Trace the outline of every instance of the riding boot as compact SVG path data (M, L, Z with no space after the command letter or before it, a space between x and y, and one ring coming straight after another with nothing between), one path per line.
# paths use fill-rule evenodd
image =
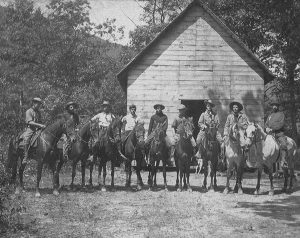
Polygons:
M27 142L25 142L24 147L24 157L22 163L23 164L27 164L28 163L29 149L29 143Z
M281 151L281 159L280 163L281 169L286 169L288 167L287 160L287 150L283 149Z

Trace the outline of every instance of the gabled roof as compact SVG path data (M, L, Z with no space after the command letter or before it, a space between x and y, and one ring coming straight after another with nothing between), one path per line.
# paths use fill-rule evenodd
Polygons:
M259 60L257 56L255 56L245 44L239 39L237 35L230 30L222 20L213 13L211 9L210 9L200 0L193 0L180 14L161 31L148 45L144 47L144 49L137 54L117 75L117 78L121 85L125 85L121 82L126 79L128 70L145 54L148 50L158 42L161 37L165 35L170 28L178 22L179 22L181 18L185 15L188 10L194 6L199 6L205 10L227 33L234 39L237 44L241 46L256 63L263 69L264 73L264 78L265 84L269 82L273 79L275 78L275 77L267 67Z

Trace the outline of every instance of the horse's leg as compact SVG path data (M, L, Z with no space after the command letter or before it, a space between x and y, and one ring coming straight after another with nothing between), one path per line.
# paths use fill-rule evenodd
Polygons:
M207 184L208 168L208 163L207 158L204 158L203 161L203 165L202 165L204 169L204 178L202 187L203 189L207 189Z
M290 181L288 191L290 193L294 192L293 191L293 185L294 173L294 169L290 169L290 174L289 178L290 176Z
M111 162L111 189L113 192L115 188L114 187L114 169L115 167L114 160L112 157Z
M190 164L188 164L186 170L187 185L187 191L192 192L192 188L191 188L189 180L190 172Z
M125 162L126 179L125 188L130 188L131 184L131 175L130 177L131 171L131 160Z
M156 166L154 168L154 186L156 189L157 185L157 173L160 161L159 159L157 162L156 160Z
M92 188L93 187L92 178L93 170L94 162L91 162L89 166L90 174L89 182L89 186Z
M176 162L176 171L177 175L176 180L175 189L179 187L179 162Z
M76 175L76 166L77 162L75 159L72 164L72 177L70 186L71 190L75 189L74 186L74 179Z
M239 164L237 172L237 180L238 190L238 194L243 194L242 184L243 168L244 168L243 164Z
M56 168L55 174L56 184L57 188L58 188L60 187L59 176L60 171L64 163L65 162L61 159L60 159Z
M262 166L259 166L258 169L257 183L255 192L254 193L255 195L259 195L260 193L260 183L262 172Z
M136 160L137 165L136 166L137 183L137 190L141 190L143 186L143 183L142 178L140 173L141 167L141 160L142 159L138 158Z
M210 161L209 165L210 183L209 190L214 191L213 181L214 177L214 166L212 162Z
M179 186L177 190L179 192L183 191L182 190L182 186L183 174L183 168L182 167L184 166L180 166L179 171L180 181L179 182Z
M163 162L163 173L164 183L165 191L168 191L167 183L166 176L166 161L164 158L162 162Z
M273 177L272 166L271 166L266 169L268 169L268 173L270 182L270 188L269 195L272 196L274 195L274 190L273 181Z
M105 160L103 160L103 167L102 165L103 173L103 184L101 190L101 191L106 192L106 177L107 173L106 166L107 161L105 157Z
M86 159L87 158L83 157L81 159L81 167L82 181L81 186L84 190L86 188L85 181L85 171L86 163Z
M20 183L19 187L20 185L20 190L24 190L24 188L23 175L26 165L26 164L21 163L20 167L19 168L19 179Z
M102 187L101 176L102 168L103 164L102 160L103 160L101 157L99 162L98 169L98 185L100 189Z
M229 188L230 184L231 173L233 166L233 164L231 160L230 162L227 158L227 164L228 162L227 169L227 180L225 189L224 189L223 193L228 194L230 189L230 186Z
M57 183L56 174L56 170L57 164L56 166L56 162L55 160L54 164L53 164L51 169L52 173L53 190L53 195L58 196L59 194L57 185L56 181Z
M43 158L40 158L39 162L38 160L37 169L37 177L36 186L36 190L35 197L39 197L41 196L39 190L39 186L41 178L42 173L43 161L42 163Z
M283 167L284 181L284 186L282 190L283 193L286 193L287 191L288 177L288 169L284 168Z

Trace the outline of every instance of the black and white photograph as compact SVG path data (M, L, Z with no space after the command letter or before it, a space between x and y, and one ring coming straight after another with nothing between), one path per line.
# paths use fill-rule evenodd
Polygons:
M0 237L15 238L83 238L152 238L261 237L265 238L299 237L300 231L300 0L0 0Z

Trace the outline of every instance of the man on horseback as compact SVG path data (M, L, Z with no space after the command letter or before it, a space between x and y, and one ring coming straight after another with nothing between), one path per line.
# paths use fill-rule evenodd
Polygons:
M130 133L138 122L140 122L140 118L136 115L136 105L133 104L129 106L129 109L130 113L123 117L122 120L123 125L122 136L122 143L124 143Z
M269 134L274 132L275 138L279 143L281 151L280 150L281 158L281 167L286 167L287 165L286 156L287 158L287 139L284 133L285 120L285 116L283 112L279 111L279 107L280 105L278 101L274 100L271 104L272 108L272 112L271 113L268 117L266 123L266 132Z
M111 105L108 100L104 100L102 104L102 107L103 111L97 114L93 117L91 118L91 122L95 122L94 121L98 122L99 130L99 135L98 137L99 141L96 141L96 143L100 143L100 147L104 142L104 135L105 135L110 124L115 118L111 111L112 110ZM88 161L92 162L93 159L95 162L95 155L92 156L94 157L89 157ZM92 147L94 148L94 144Z
M28 160L28 156L30 144L30 141L32 137L37 131L37 130L42 129L46 127L44 124L41 124L41 114L39 110L40 107L42 103L42 100L37 97L32 99L32 106L26 112L26 119L25 117L26 125L26 129L23 135L24 143L24 158L22 162L23 164L27 164Z
M200 130L197 137L197 144L200 145L200 144L203 145L203 143L206 138L206 130L209 126L213 126L217 128L218 128L220 124L219 122L219 118L216 112L215 113L212 109L215 105L213 104L211 100L205 100L204 102L206 106L206 111L201 114L198 123L199 128L200 126ZM219 131L217 131L216 138L220 144L220 146L223 142L222 136L221 135Z
M148 131L148 136L146 140L145 141L145 147L148 148L149 148L150 144L154 137L155 131L157 128L161 127L165 134L165 143L168 150L168 157L167 161L170 166L172 164L170 160L171 154L171 142L169 138L166 133L168 126L168 117L161 111L165 109L165 106L161 104L156 104L155 103L154 108L156 111L156 112L150 119L150 121Z
M242 114L243 106L241 103L234 101L230 103L229 107L231 112L227 117L227 119L224 128L224 141L226 141L228 139L230 131L230 129L234 124L238 124L238 126L244 129L246 129L249 124L249 120L247 116L243 113Z
M188 119L187 113L187 109L184 104L180 104L177 108L179 112L179 113L178 117L175 118L172 124L172 128L174 129L174 133L175 143L177 143L179 139L179 134L177 133L177 129L179 125L183 122L184 119ZM195 155L196 145L197 147L194 137L191 137L191 141L192 145L194 148L194 153Z

